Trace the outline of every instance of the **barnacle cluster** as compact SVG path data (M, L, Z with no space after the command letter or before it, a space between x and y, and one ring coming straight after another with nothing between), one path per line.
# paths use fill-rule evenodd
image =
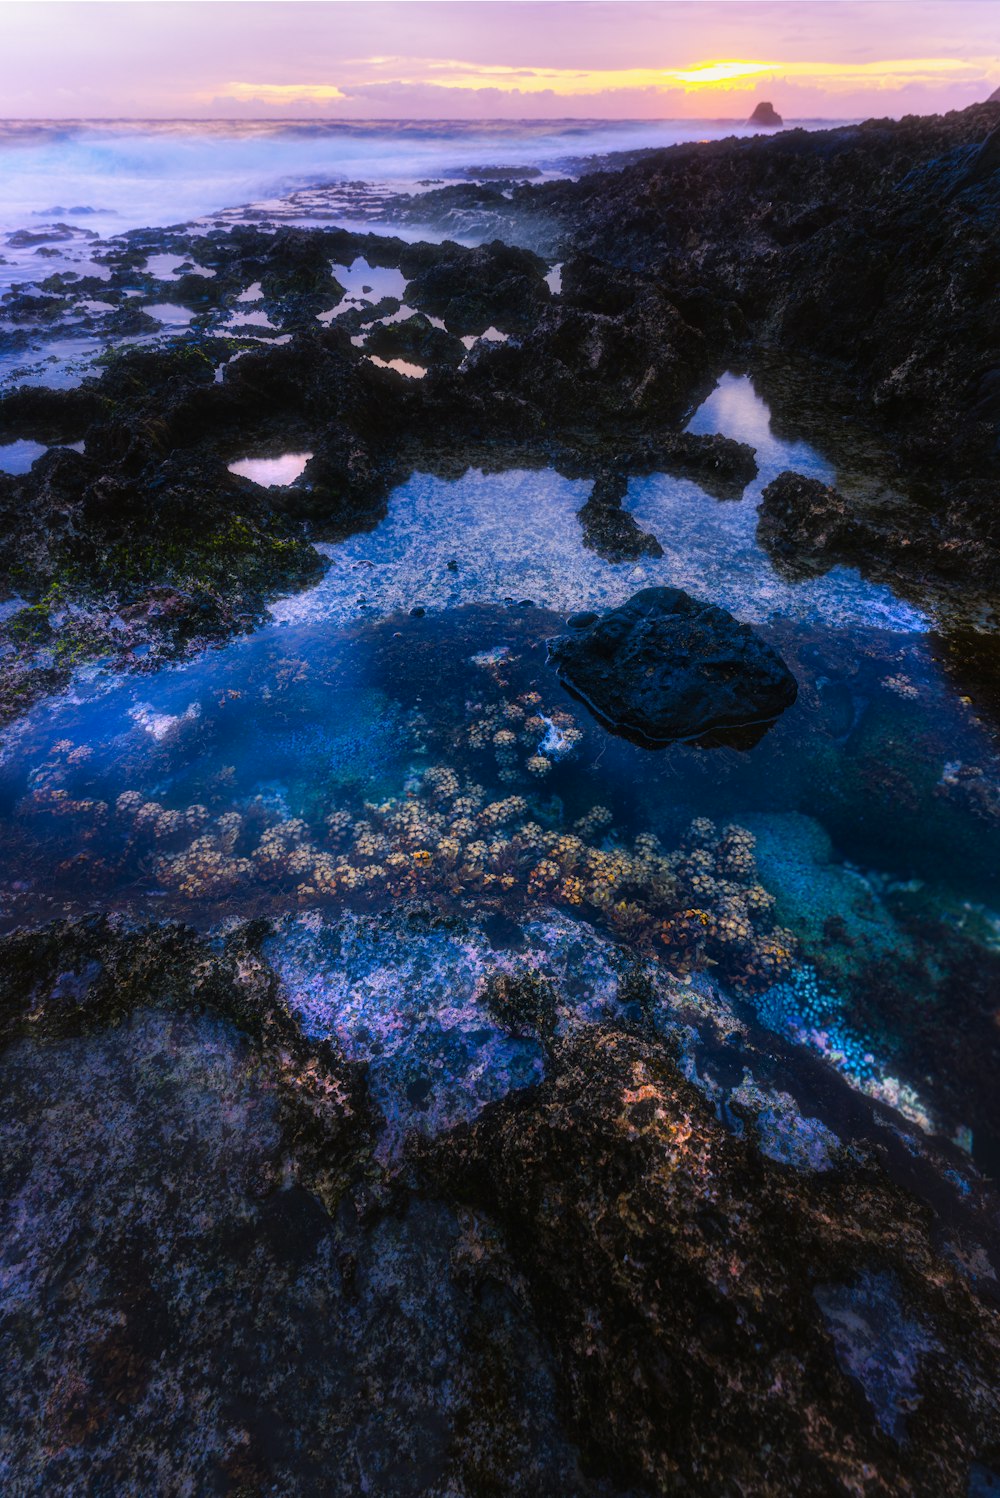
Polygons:
M67 771L90 758L93 752L88 745L75 746L71 739L61 739L54 744L47 759L33 770L29 777L30 799L34 810L57 817L72 817L82 824L81 836L84 841L93 836L99 827L106 822L109 814L109 807L106 801L88 797L75 797L69 794L62 783Z
M773 898L758 880L754 855L755 839L749 831L736 825L725 826L720 833L708 818L695 818L680 849L668 860L682 898L675 912L663 923L659 939L676 954L695 953L722 966L730 980L753 988L772 983L790 970L796 944L791 931L773 924Z

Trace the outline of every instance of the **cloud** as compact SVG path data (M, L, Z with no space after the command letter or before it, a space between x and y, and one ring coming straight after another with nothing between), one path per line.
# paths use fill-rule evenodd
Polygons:
M340 81L230 82L221 87L221 97L243 102L253 98L265 103L335 103L358 97L376 85L453 91L585 99L594 96L651 91L711 94L753 87L775 81L800 84L830 95L840 95L860 89L893 92L921 86L947 86L963 83L986 83L1000 78L997 58L920 57L847 62L734 60L708 61L686 68L638 67L619 69L589 69L481 64L457 59L378 57L344 63Z
M380 108L387 118L393 96L415 116L520 111L525 114L737 116L756 89L781 102L801 98L809 115L856 116L870 109L901 113L917 95L926 109L955 107L987 95L1000 81L1000 5L972 0L745 0L741 3L659 0L572 3L435 3L351 3L307 3L146 4L30 3L4 0L4 110L10 115L126 115L163 117L286 112L348 117Z
M239 102L258 101L263 104L328 103L343 100L348 96L333 84L288 83L284 84L239 82L229 82L222 86L221 93L217 97L220 101L231 100Z

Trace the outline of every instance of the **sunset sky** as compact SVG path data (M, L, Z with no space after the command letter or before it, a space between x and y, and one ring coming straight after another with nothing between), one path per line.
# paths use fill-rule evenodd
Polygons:
M0 1L0 114L9 117L112 117L557 118L744 117L757 99L768 97L787 118L892 115L965 107L1000 86L1000 4L995 0L690 0L605 3L562 0L355 3L192 0L182 3Z

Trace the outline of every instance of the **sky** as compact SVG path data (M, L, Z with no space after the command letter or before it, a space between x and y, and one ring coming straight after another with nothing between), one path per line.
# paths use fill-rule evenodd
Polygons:
M0 114L7 118L340 118L344 119L527 118L745 118L757 101L768 98L787 119L889 116L964 108L1000 87L1000 2L994 0L593 0L277 0L0 0Z

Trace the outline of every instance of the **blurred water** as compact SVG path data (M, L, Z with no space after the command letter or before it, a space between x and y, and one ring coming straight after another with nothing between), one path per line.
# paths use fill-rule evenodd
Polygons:
M0 122L0 233L55 218L85 224L104 235L136 227L167 225L314 184L363 180L410 190L424 178L460 178L470 168L496 166L536 169L544 176L572 174L586 157L754 132L732 121L664 121L460 122L232 122L160 121Z

